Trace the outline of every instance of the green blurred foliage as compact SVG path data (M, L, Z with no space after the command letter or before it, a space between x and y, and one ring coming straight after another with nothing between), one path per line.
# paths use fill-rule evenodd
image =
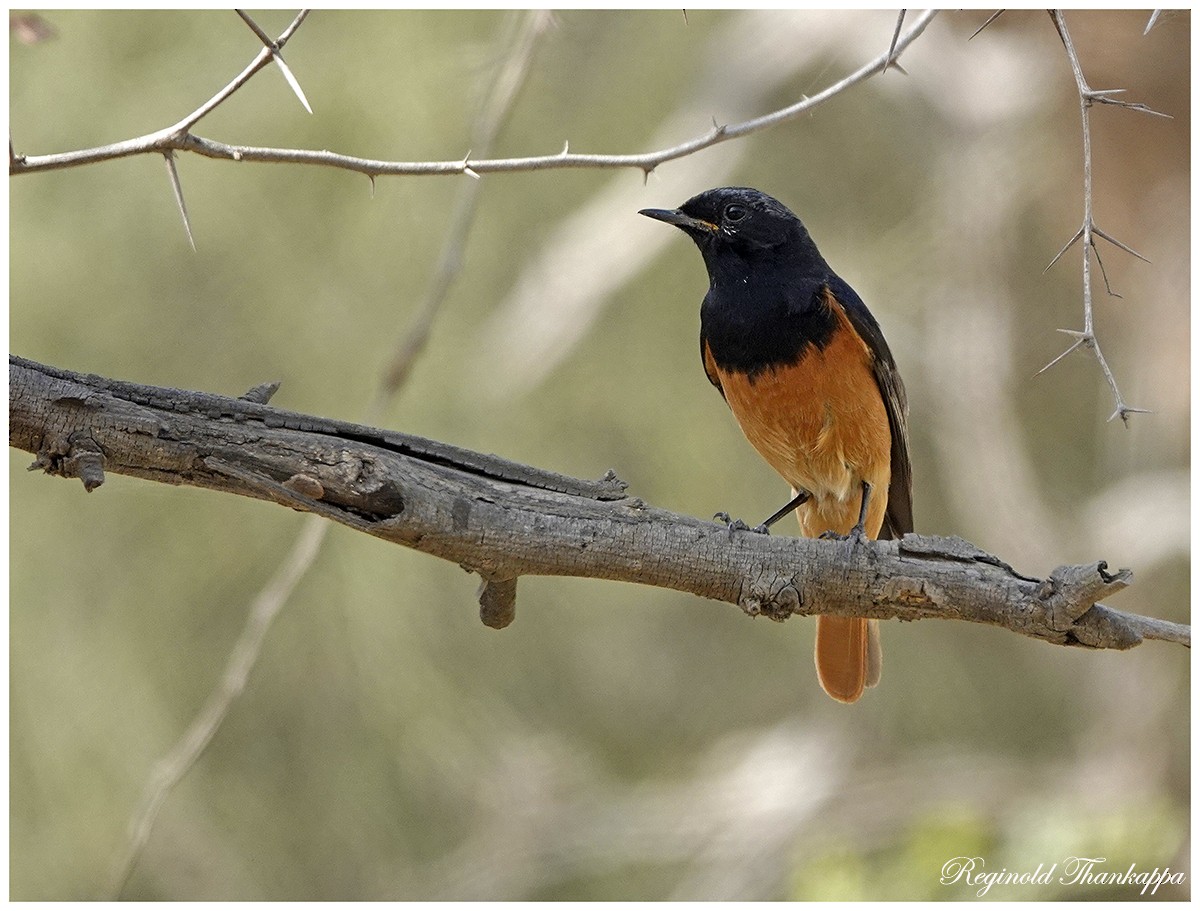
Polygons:
M666 591L577 579L522 579L517 622L499 634L477 622L473 579L454 567L338 527L272 630L247 687L210 747L166 804L123 897L147 899L319 899L970 898L938 884L941 863L975 852L1010 870L1097 850L1117 866L1186 868L1189 750L1188 655L1152 642L1128 653L1087 654L960 623L886 624L884 684L851 710L829 702L812 679L810 624L750 622L733 608ZM708 181L665 199L659 182L730 160L725 182L758 186L788 201L880 319L910 389L918 529L962 535L1032 573L1092 558L1134 567L1138 581L1113 607L1187 620L1189 14L1168 14L1145 38L1143 13L1072 13L1067 16L1092 86L1121 86L1174 120L1100 108L1093 112L1098 221L1154 264L1102 249L1119 301L1097 291L1097 331L1128 400L1156 411L1121 428L1095 362L1080 354L1034 379L1081 320L1078 253L1041 274L1082 214L1078 102L1060 43L1044 13L1010 12L967 45L983 13L942 14L904 57L905 68L852 89L800 119L643 174L569 170L487 176L459 276L414 373L382 423L587 478L613 468L648 502L692 514L768 515L787 491L751 450L702 375L695 346L703 268L683 237L658 238L635 209L677 204ZM276 405L357 420L431 278L462 177L366 178L334 169L238 164L181 154L177 162L198 246L189 250L161 160L151 155L10 180L10 327L12 352L58 366L124 379L235 395L269 378L284 381ZM95 493L26 470L29 454L10 455L10 874L13 899L101 898L143 786L216 683L252 599L290 548L303 517L262 503L113 476ZM893 13L567 12L546 33L494 155L645 151L675 111L701 111L672 142L811 96L887 47ZM270 67L198 125L198 134L237 144L317 148L391 160L458 159L470 149L473 120L503 52L504 12L315 12L285 50L316 112L307 114ZM10 120L15 151L33 155L115 141L171 124L214 93L258 52L258 40L231 12L79 12L43 12L58 37L29 47L10 38ZM638 194L614 230L664 246L593 305L598 315L539 382L494 394L528 365L495 349L510 294L574 212L621 193ZM746 23L789 35L786 78L765 92L708 102L706 92L764 50L736 41ZM1127 898L1131 892L996 891L990 898ZM561 318L548 298L528 328ZM275 34L290 14L254 13Z

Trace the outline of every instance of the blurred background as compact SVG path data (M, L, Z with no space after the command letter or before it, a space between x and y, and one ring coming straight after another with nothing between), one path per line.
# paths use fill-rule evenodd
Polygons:
M479 624L474 579L455 566L337 527L270 632L247 687L209 748L167 801L121 896L148 899L969 899L977 889L939 881L943 864L958 855L983 857L987 870L1031 871L1076 856L1107 858L1103 870L1189 871L1189 652L1155 641L1126 653L1057 648L998 629L954 622L884 623L884 682L852 708L829 701L814 681L810 620L775 624L676 592L579 579L522 579L516 623L500 633ZM647 502L696 516L767 516L788 491L745 441L700 367L696 334L705 271L686 237L635 215L639 207L672 207L711 185L754 185L786 201L880 320L909 389L917 530L962 536L1031 575L1098 558L1136 573L1113 608L1189 621L1190 14L1167 11L1145 36L1146 12L1069 12L1066 19L1091 86L1121 89L1173 120L1102 106L1092 109L1096 222L1153 262L1101 247L1113 297L1095 282L1096 333L1128 403L1154 412L1108 423L1114 402L1094 358L1079 352L1036 377L1082 324L1080 248L1042 271L1082 221L1082 145L1077 91L1060 41L1046 13L1010 11L969 42L987 12L942 13L892 69L798 119L655 170L565 170L484 176L459 275L407 382L379 423L587 478L612 468ZM274 405L357 421L425 295L467 176L368 179L333 169L220 162L184 154L177 160L198 249L189 248L160 157L150 156L10 179L11 351L38 361L115 378L234 395L270 378L283 380ZM103 898L145 783L214 687L254 597L291 548L305 518L266 503L113 476L96 492L25 470L30 454L10 452L10 868L13 899ZM888 49L895 12L561 12L538 30L526 81L492 148L495 156L655 150L812 96ZM316 111L309 117L271 66L196 127L200 135L237 144L323 149L388 160L459 159L471 148L480 108L524 21L505 12L319 12L306 21L284 52ZM43 12L57 37L30 45L10 36L10 119L15 152L42 155L129 138L173 123L215 93L259 51L259 41L232 12ZM1140 898L1141 885L1071 886L995 886L991 898ZM275 36L292 16L275 10L254 15ZM1161 887L1154 898L1187 899L1187 885Z

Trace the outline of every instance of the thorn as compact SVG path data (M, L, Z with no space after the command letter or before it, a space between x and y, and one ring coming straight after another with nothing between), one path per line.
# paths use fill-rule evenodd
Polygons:
M1082 238L1084 231L1084 227L1081 227L1055 256L1045 268L1043 271L1044 274L1077 242Z
M688 20L687 10L683 8L682 12L685 26L689 25ZM1146 30L1149 31L1149 25Z
M196 246L175 162L173 150L168 150L163 153L176 202L183 220L186 234L190 245L195 253Z
M372 174L367 175L370 182L370 198L373 199L375 194L376 182L376 176Z
M1048 370L1069 355L1075 351L1084 344L1084 340L1080 339L1074 343L1067 349L1035 373L1035 376L1040 375ZM1070 330L1058 330L1062 332L1068 332L1070 335Z
M1174 116L1166 113L1155 110L1145 106L1137 105L1139 106L1134 106L1134 109L1151 115L1161 117L1165 119L1174 119Z
M1096 103L1107 104L1132 110L1168 119L1173 119L1172 115L1157 111L1140 102L1130 102L1111 97L1125 92L1125 89L1094 90L1090 89L1082 93L1085 100L1088 104Z
M1130 426L1129 417L1132 414L1150 414L1155 413L1148 409L1144 409L1125 405L1121 402L1106 422L1110 422L1119 416L1127 428Z
M473 152L472 148L465 155L460 164L460 168L462 173L477 180L481 179L479 174L469 166L469 160Z
M562 157L566 157L569 152L569 139L563 143L564 145L562 151L560 154Z
M1102 238L1139 259L1149 264L1150 260L1132 248L1108 234L1094 224L1092 227L1092 234Z
M1151 14L1148 22L1144 29L1143 36L1147 35L1157 22L1162 11L1161 9L1154 9Z
M901 33L902 28L906 13L906 9L901 9L899 13L889 49L885 62L885 70L893 64L896 49Z
M967 39L970 41L985 29L999 17L1005 10L997 10Z
M304 93L294 75L283 59L277 44L263 31L251 17L242 10L234 10L257 36L270 53L274 61L280 69L286 80L310 116L313 111Z
M273 58L290 86L303 106L311 116L313 111L298 81L290 68L285 62L281 54L277 52L273 52Z
M1090 243L1091 248L1095 255L1095 258L1101 272L1107 294L1112 297L1123 299L1122 295L1114 291L1110 283L1102 257L1093 237ZM1097 229L1093 224L1093 235Z
M1089 333L1085 331L1074 330L1070 329L1058 329L1055 331L1080 340L1080 342L1085 344L1091 340L1093 340L1093 336Z

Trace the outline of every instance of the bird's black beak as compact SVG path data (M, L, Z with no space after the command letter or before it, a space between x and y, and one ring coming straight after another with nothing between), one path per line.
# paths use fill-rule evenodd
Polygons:
M685 230L690 229L702 233L714 233L718 230L718 226L710 222L694 218L678 210L648 209L642 209L638 214L680 227Z

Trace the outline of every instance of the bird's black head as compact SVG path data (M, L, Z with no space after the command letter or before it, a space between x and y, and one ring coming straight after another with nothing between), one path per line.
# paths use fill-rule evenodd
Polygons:
M739 187L709 189L693 197L675 210L643 209L639 214L675 225L689 235L699 247L711 275L731 260L741 260L749 264L764 259L779 262L790 259L792 265L825 265L800 219L778 200L755 189Z

